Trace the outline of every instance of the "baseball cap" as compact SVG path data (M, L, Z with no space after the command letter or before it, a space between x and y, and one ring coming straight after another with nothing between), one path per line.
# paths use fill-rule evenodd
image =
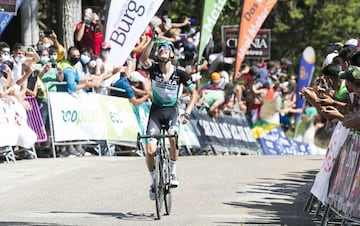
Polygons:
M339 76L339 72L341 72L342 68L340 64L336 64L333 63L329 64L323 68L322 73L326 76L337 77Z
M217 72L213 72L211 75L211 79L212 81L216 81L220 80L220 74Z
M109 42L105 41L101 43L101 48L104 49L111 49L111 46Z
M360 67L352 65L350 65L348 69L339 73L339 78L344 79L351 81L360 80Z
M349 46L354 48L358 46L358 40L353 38L352 38L348 40L347 40L345 44L345 46Z

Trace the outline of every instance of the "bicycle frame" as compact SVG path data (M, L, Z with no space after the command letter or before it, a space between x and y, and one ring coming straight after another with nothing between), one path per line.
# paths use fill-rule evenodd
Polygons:
M139 132L137 136L137 141L138 149L140 146L140 139L147 138L154 138L157 140L155 156L154 162L155 168L154 170L155 174L154 182L155 188L155 195L156 211L157 219L161 219L163 202L165 205L165 214L169 215L171 211L172 198L171 194L170 179L170 169L169 160L170 162L169 152L166 146L166 138L175 138L175 142L177 147L178 139L178 134L170 135L166 134L166 131L164 127L162 127L160 133L161 134L149 135L142 135L141 136Z

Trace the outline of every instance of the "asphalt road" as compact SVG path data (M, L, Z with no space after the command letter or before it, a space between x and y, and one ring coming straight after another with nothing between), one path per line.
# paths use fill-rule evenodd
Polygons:
M177 165L180 186L173 191L173 203L171 216L163 216L161 220L155 220L155 203L148 199L148 190L150 182L150 178L145 166L145 159L141 157L93 157L86 157L27 160L0 164L0 225L16 225L20 226L37 225L51 226L66 225L81 225L85 226L96 225L106 226L111 225L291 225L314 225L310 215L304 213L303 208L308 197L312 181L321 165L323 156L201 156L181 157Z

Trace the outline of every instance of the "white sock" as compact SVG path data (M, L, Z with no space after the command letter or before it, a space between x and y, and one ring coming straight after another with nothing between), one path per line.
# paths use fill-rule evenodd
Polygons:
M176 174L176 160L170 160L170 174Z
M155 174L154 170L150 171L149 171L151 179L151 184L155 183L154 182Z

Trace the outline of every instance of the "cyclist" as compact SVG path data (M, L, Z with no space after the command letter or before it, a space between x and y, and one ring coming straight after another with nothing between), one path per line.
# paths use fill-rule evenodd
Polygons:
M152 105L150 111L146 134L149 135L160 134L161 125L165 125L168 134L173 135L175 132L179 134L180 128L180 122L185 124L189 120L191 111L197 98L197 93L191 77L183 71L178 69L172 63L174 56L174 46L171 42L163 40L161 41L156 41L155 49L157 52L150 58L150 54L154 45L154 39L145 48L141 56L140 60L144 69L148 71L150 75L152 92ZM177 187L179 183L176 173L176 164L179 154L178 148L176 147L175 138L170 138L170 186ZM148 139L146 142L146 163L151 176L152 183L154 176L154 155L156 151L156 139ZM190 100L185 110L185 114L179 115L178 104L178 98L181 93L181 85L183 85L191 95ZM151 200L155 199L153 183L150 187L149 196Z

